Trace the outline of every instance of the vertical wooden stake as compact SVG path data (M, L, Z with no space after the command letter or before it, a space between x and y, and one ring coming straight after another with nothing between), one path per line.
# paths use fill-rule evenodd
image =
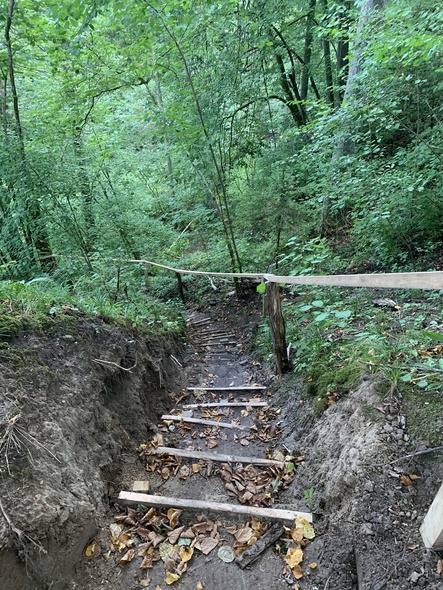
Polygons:
M275 357L277 374L280 375L290 369L291 364L287 356L287 350L285 328L285 324L282 309L278 283L267 283L266 288L267 309L269 314L269 319Z
M436 495L427 513L421 526L420 531L425 547L436 550L443 550L443 485L442 485Z

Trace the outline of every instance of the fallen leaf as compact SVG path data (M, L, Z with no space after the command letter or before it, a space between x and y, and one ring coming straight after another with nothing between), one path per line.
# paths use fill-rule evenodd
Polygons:
M192 474L193 472L194 474L200 472L202 468L202 465L199 463L195 463L191 465L192 470Z
M443 559L439 559L437 562L437 566L436 571L438 575L442 575L443 571Z
M182 512L181 510L170 508L167 513L168 519L169 519L169 523L172 528L176 527L179 521L180 516Z
M313 562L309 564L309 568L314 569L318 568L317 567L317 563L315 562Z
M84 552L84 556L88 558L92 558L96 556L98 553L98 544L96 540L94 540L91 542L85 547Z
M209 438L207 441L208 447L210 448L214 448L218 446L218 441L214 438Z
M296 580L300 579L303 577L303 573L300 565L298 565L293 568L292 569L292 574Z
M291 536L294 541L298 543L299 542L303 539L304 533L304 529L302 528L295 528L295 529L291 531Z
M305 518L301 516L296 519L296 527L299 528L303 528L305 538L311 540L315 537L315 533L313 527L306 518Z
M303 558L303 552L301 549L297 548L291 548L288 552L284 559L291 569L296 568L294 567L298 565L302 562Z
M196 590L204 590L203 585L201 581L198 581L196 588Z
M128 563L134 559L135 555L135 549L129 549L120 559L118 562L120 565L124 565Z
M168 540L171 544L175 544L179 538L185 527L181 526L172 531L169 532L167 536Z
M205 555L207 555L218 545L219 541L210 537L204 537L203 539L199 539L196 543L194 547L203 553Z
M180 579L180 577L179 575L172 572L167 572L166 576L166 580L165 580L167 585L170 585L174 583Z
M174 554L175 550L174 546L169 543L171 542L167 541L163 541L159 546L159 553L162 560L164 561L169 557L170 557Z
M182 546L179 553L180 555L181 560L186 563L187 562L192 558L194 551L193 547Z
M151 580L148 578L144 579L139 580L139 584L143 587L148 587L150 583Z

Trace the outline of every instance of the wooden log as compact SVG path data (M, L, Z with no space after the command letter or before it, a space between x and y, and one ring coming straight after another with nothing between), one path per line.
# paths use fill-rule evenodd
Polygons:
M189 391L244 391L265 390L268 388L264 386L239 386L221 387L217 387L211 386L213 387L187 387L188 392Z
M280 523L274 523L266 533L240 555L236 557L235 561L240 567L242 569L254 562L267 548L283 535L284 529Z
M190 404L182 405L183 409L194 409L205 408L228 407L242 407L246 406L257 407L266 407L268 406L267 402L250 401L238 402L231 402L221 401L223 402L211 403Z
M443 550L443 483L433 501L428 511L420 528L420 531L425 547L436 551Z
M298 517L304 517L308 522L312 522L312 514L298 511L274 508L266 508L207 501L152 495L124 491L120 491L117 502L122 505L135 505L139 504L148 506L164 508L169 507L182 509L201 510L208 510L216 512L220 512L252 516L274 520L289 521L293 522Z
M242 430L249 430L249 427L232 423L219 422L214 420L201 419L182 416L170 415L163 415L161 419L168 421L174 421L190 423L199 424L207 426L215 426L225 428L237 429Z
M250 457L213 453L167 447L159 447L156 449L150 449L148 453L155 455L162 455L167 454L173 456L207 460L230 463L243 463L261 465L274 465L284 469L285 465L285 462L270 459Z

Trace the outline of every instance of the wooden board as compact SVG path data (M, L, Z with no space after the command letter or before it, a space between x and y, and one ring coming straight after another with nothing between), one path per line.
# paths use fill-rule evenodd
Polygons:
M216 512L220 512L252 516L274 520L288 521L293 522L297 518L301 516L312 522L312 514L290 510L282 509L266 508L206 501L171 497L159 496L123 491L118 495L118 503L124 505L135 505L140 504L148 506L163 508L169 507L182 509L201 510L208 510Z
M219 422L214 420L201 419L182 416L170 415L163 415L161 419L168 421L173 421L190 423L199 424L206 426L215 426L223 428L228 428L242 430L249 430L249 427L232 423Z
M439 550L443 550L443 484L442 484L429 509L420 528L420 531L425 547L431 549L438 551Z
M313 276L279 276L267 273L221 273L178 269L150 261L142 260L129 260L130 263L142 263L166 269L175 273L186 274L229 277L236 278L251 278L270 282L300 285L313 285L382 288L421 289L432 289L443 290L443 271L398 273L339 275Z
M252 391L256 390L261 391L268 389L264 386L232 386L230 387L187 387L186 389L189 391L247 391Z
M229 407L243 407L247 406L254 407L267 407L269 403L265 402L249 401L243 402L226 402L210 403L190 404L182 405L183 409L193 409L206 408Z
M156 449L150 449L149 454L158 455L168 454L168 455L198 459L208 460L231 463L244 463L262 465L275 465L282 468L285 466L285 462L270 459L250 457L205 452L167 447L159 447Z

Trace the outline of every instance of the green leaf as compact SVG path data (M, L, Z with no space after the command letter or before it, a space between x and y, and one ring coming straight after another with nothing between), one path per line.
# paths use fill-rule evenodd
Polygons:
M321 308L324 307L324 302L321 300L315 300L317 301L313 301L312 304L313 306Z
M266 289L266 284L264 283L262 283L258 285L256 289L258 293L263 294L265 293Z
M435 332L429 331L422 331L421 334L425 337L435 341L443 341L443 334Z
M347 310L343 311L335 312L335 317L339 319L347 319L352 316L352 311L350 310Z
M320 313L316 316L314 321L319 322L323 321L328 318L329 314L330 313L324 312L326 313Z
M407 373L401 377L401 379L403 382L407 382L411 381L412 377L412 375L411 373Z
M288 463L286 467L286 471L288 474L293 472L295 470L295 466L293 462L288 462Z
M427 381L423 379L424 380L422 380L417 383L418 387L423 388L427 387L428 383Z

